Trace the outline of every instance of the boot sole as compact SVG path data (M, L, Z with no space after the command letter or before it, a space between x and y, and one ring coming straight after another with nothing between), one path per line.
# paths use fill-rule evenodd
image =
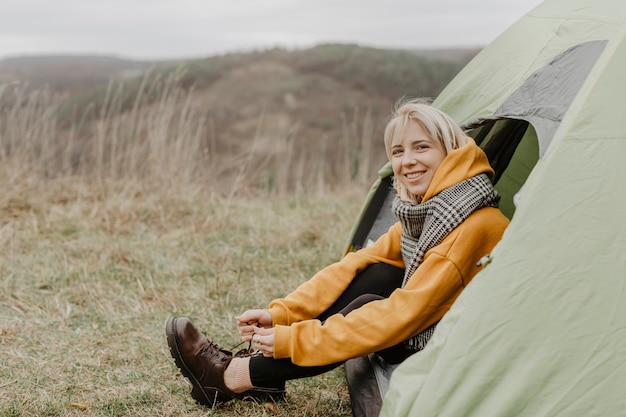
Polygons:
M286 390L278 388L274 389L270 388L262 388L256 387L242 393L238 394L236 398L243 401L264 402L271 402L275 403L286 400Z

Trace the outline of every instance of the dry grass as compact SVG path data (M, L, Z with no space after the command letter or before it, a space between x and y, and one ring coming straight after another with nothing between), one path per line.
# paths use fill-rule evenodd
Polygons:
M23 176L35 176L46 179L53 178L78 177L94 182L113 180L148 182L169 187L192 183L208 191L224 194L238 194L252 190L282 195L290 193L325 192L356 184L366 187L371 183L373 175L385 161L384 147L380 138L381 120L388 115L373 115L369 107L360 108L344 102L345 110L332 110L341 106L332 92L340 86L330 83L320 93L327 102L319 104L332 114L332 120L309 110L304 101L295 99L292 90L299 89L284 81L282 71L272 66L261 66L260 74L234 73L215 85L210 92L200 92L184 84L184 70L167 74L148 74L135 82L141 85L137 88L125 81L111 81L105 93L92 101L73 105L46 89L32 90L21 84L0 85L0 172L12 182ZM248 100L249 96L271 96L267 91L245 91L231 98L228 93L236 90L242 78L260 78L265 86L271 78L276 83L272 102ZM310 80L314 86L320 80Z
M238 342L233 316L246 308L265 306L270 299L284 294L325 264L338 259L364 194L352 191L324 197L240 198L230 200L183 187L165 192L131 181L87 183L75 178L46 181L24 179L9 181L5 177L0 186L0 416L189 416L212 415L221 416L262 415L350 416L349 400L341 369L316 378L289 382L287 402L279 403L272 409L263 404L235 401L215 410L198 407L188 395L189 388L171 361L164 337L164 320L171 315L188 315L213 339L227 348Z

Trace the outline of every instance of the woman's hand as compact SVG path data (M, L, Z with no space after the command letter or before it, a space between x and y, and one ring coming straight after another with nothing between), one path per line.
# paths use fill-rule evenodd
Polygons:
M272 323L272 319L270 315L267 311L260 309L251 309L234 318L238 320L239 332L243 341L250 341L256 330L263 328L271 328ZM272 344L273 346L273 339Z
M254 335L252 337L253 344L255 348L259 350L265 357L273 357L274 353L274 336L275 328L257 328Z

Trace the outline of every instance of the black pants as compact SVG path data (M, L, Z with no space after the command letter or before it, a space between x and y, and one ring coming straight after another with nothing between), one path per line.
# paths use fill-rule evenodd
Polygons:
M386 298L396 289L401 286L405 270L381 263L371 265L359 274L346 289L333 305L318 317L322 322L335 313L344 315L353 310L358 308L371 301ZM293 364L290 359L275 359L258 355L252 357L250 363L250 373L252 385L259 387L277 387L283 385L286 380L315 376L329 371L341 365L343 362L320 366L304 367ZM382 357L390 363L398 363L405 359L409 353L402 343L379 352Z

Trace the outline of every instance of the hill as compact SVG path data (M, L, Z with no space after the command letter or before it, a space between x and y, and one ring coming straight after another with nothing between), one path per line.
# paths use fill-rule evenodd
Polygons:
M0 82L20 82L28 84L32 90L46 86L56 92L76 92L86 88L90 88L97 84L106 82L113 77L130 77L138 74L153 66L155 62L137 61L106 56L68 56L22 56L7 58L0 60Z
M0 83L18 82L27 84L32 88L48 87L54 92L74 92L106 82L113 78L126 78L136 76L151 68L185 64L200 66L211 61L218 61L236 56L240 58L247 56L252 60L267 54L270 51L264 51L245 54L232 54L185 61L141 61L121 58L113 56L83 55L47 55L17 56L0 59ZM399 51L364 48L353 45L322 45L311 49L291 51L282 50L287 61L291 61L302 55L308 55L308 62L318 60L318 70L329 63L329 50L333 48L336 52L348 52L348 56L358 51L372 55L376 51L382 56L388 54L391 58L399 52L412 54L429 60L464 65L478 53L480 49L424 49ZM278 50L274 49L272 53L275 58ZM390 61L390 65L397 64Z
M272 49L247 53L229 54L182 62L137 62L105 57L34 57L0 61L0 79L23 85L31 91L37 86L49 86L47 95L28 93L16 86L2 96L6 108L12 102L44 99L47 103L30 103L33 108L54 107L53 115L48 112L45 117L54 119L41 132L49 137L31 140L60 147L42 161L31 161L34 172L43 170L46 176L71 175L101 175L120 177L173 179L182 177L228 190L239 187L249 187L283 191L313 186L323 189L341 182L370 183L385 158L381 138L386 119L395 101L402 97L434 97L477 51L405 51L332 44L301 50ZM26 146L18 131L34 127L19 126L11 129L15 147ZM40 150L42 145L30 144Z

